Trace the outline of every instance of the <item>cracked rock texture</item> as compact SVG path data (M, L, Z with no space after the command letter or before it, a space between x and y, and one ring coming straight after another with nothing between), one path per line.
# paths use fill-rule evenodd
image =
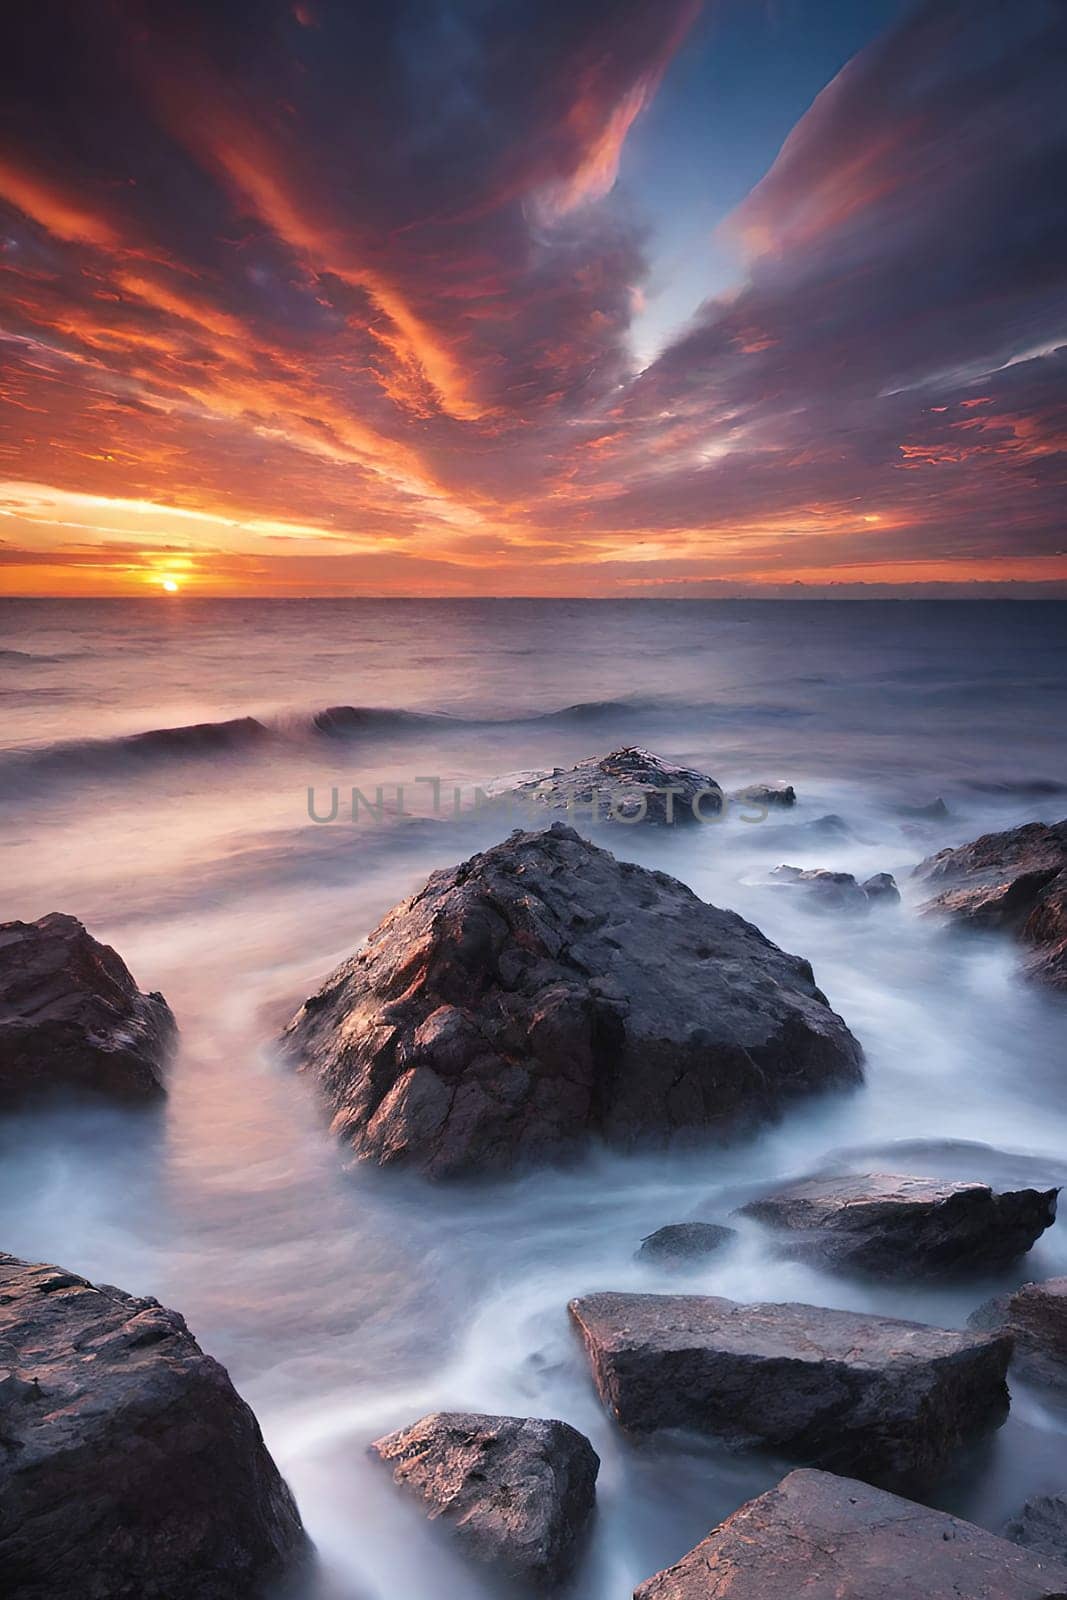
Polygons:
M32 923L13 921L0 924L0 1110L62 1091L101 1094L123 1102L159 1099L164 1093L164 1071L176 1031L174 1017L160 993L143 994L116 951L94 940L76 917L53 912Z
M569 1309L583 1339L600 1396L621 1426L638 1434L660 1429L685 1429L707 1434L737 1448L765 1447L784 1457L858 1476L887 1487L921 1487L936 1480L961 1445L1004 1422L1009 1408L1005 1376L1012 1345L1007 1337L947 1330L894 1319L799 1304L742 1304L714 1296L599 1293L573 1300Z
M203 1353L178 1313L56 1268L0 1255L0 1571L7 1600L247 1600L306 1548L300 1516L263 1442L256 1419L218 1363Z
M1067 1390L1067 1277L1059 1277L1025 1284L1011 1294L993 1299L974 1312L969 1320L972 1327L1008 1334L1014 1342L1013 1368L1024 1378L1059 1389Z
M390 912L361 948L305 1003L285 1032L300 1061L315 1071L335 1112L334 1129L362 1160L407 1164L435 1178L570 1158L593 1137L620 1149L725 1133L769 1118L794 1098L862 1081L860 1047L815 984L809 962L783 952L740 916L704 903L685 885L663 873L624 863L559 822L543 833L518 833L458 866L434 873L422 890Z
M456 1413L438 1413L376 1441L371 1448L392 1470L395 1482L422 1502L429 1517L448 1526L468 1557L503 1577L542 1590L557 1587L569 1573L594 1506L599 1459L586 1437L562 1421Z
M798 1470L788 1475L775 1489L744 1505L679 1562L649 1579L635 1591L634 1600L1063 1600L1067 1593L1067 1568L960 1520L850 1479L812 1470Z

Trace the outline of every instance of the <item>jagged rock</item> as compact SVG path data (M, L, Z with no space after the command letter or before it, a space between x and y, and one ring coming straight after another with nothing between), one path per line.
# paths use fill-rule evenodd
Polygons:
M898 1320L798 1304L740 1304L720 1297L599 1293L574 1300L569 1308L584 1340L599 1393L621 1426L636 1433L662 1429L686 1429L708 1434L736 1448L763 1446L781 1455L892 1487L922 1486L934 1480L960 1445L1004 1421L1009 1407L1005 1376L1012 1344L1006 1337L946 1330Z
M1010 931L1026 948L1025 967L1031 977L1058 989L1067 989L1067 821L1054 824L1033 823L1001 833L988 834L958 848L941 850L917 866L914 875L939 891L922 907L925 912L946 914L955 923L978 929L994 929Z
M1023 1189L999 1194L986 1184L880 1174L809 1178L744 1205L742 1212L781 1231L786 1254L882 1277L940 1276L1002 1269L1030 1249L1041 1233L1055 1221L1058 1190Z
M789 1474L776 1488L744 1505L679 1562L649 1579L634 1592L634 1600L1063 1600L1067 1592L1067 1566L1057 1565L961 1520L846 1477L803 1468Z
M685 1223L665 1225L643 1239L637 1256L642 1259L670 1265L704 1258L717 1252L737 1236L735 1229L712 1223L691 1221Z
M1025 1378L1060 1389L1067 1389L1067 1276L1026 1284L1011 1294L997 1297L980 1307L969 1319L971 1327L1008 1334L1014 1341L1013 1367Z
M110 1286L96 1286L58 1267L0 1257L0 1452L0 1571L12 1600L236 1600L245 1600L307 1548L298 1511L264 1444L257 1422L220 1365L202 1352L179 1314Z
M797 1096L862 1080L859 1046L814 983L809 963L781 951L741 917L709 905L668 875L619 861L558 822L545 833L518 833L457 867L435 872L421 891L392 911L355 954L307 1001L285 1031L289 1043L317 1073L336 1113L334 1128L359 1157L385 1164L405 1162L434 1177L510 1169L516 1164L572 1157L592 1137L622 1149L727 1131L763 1119Z
M893 877L887 873L880 873L859 884L853 874L822 869L804 869L784 864L772 869L770 876L775 885L797 886L803 890L811 907L820 910L866 911L874 903L899 903L900 896Z
M756 784L749 785L730 794L731 801L752 806L769 808L790 808L796 804L796 794L794 786L789 784Z
M1011 1521L1004 1530L1005 1538L1054 1561L1067 1565L1067 1494L1036 1496L1026 1502L1016 1518Z
M445 1522L470 1557L498 1576L542 1589L557 1587L570 1570L594 1505L599 1459L586 1437L562 1421L440 1412L376 1441L371 1448L393 1471L394 1481L422 1501L430 1518Z
M567 813L570 820L584 824L655 825L692 824L720 815L725 801L721 786L707 774L672 763L643 748L626 745L602 758L590 757L568 770L558 769L516 786L511 794L525 803L528 810Z
M160 993L142 994L117 952L93 939L74 916L53 912L32 923L14 921L0 924L0 1109L61 1091L89 1092L127 1101L150 1100L164 1095L164 1071L176 1031L173 1015Z

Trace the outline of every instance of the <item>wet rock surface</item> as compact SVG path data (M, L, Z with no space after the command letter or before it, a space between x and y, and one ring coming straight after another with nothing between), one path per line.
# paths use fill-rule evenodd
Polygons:
M1058 1277L1024 1285L1013 1293L990 1300L971 1315L971 1327L1008 1334L1014 1342L1013 1366L1023 1377L1067 1392L1067 1277Z
M637 1253L639 1259L665 1265L678 1265L703 1259L719 1252L737 1237L736 1230L718 1224L699 1221L665 1225L644 1238Z
M298 1511L265 1446L256 1420L218 1363L202 1352L178 1313L49 1265L30 1264L0 1254L0 1571L10 1600L102 1600L248 1600L307 1548Z
M1027 1251L1056 1218L1057 1191L1028 1188L999 1193L984 1184L877 1173L806 1179L744 1205L742 1212L778 1231L783 1251L796 1257L885 1278L938 1277L1002 1269Z
M776 1488L741 1507L678 1563L650 1578L635 1591L634 1600L1061 1600L1067 1593L1067 1568L961 1520L862 1483L814 1470L798 1470L788 1475Z
M1012 933L1026 949L1025 968L1030 977L1058 989L1067 989L1067 821L1054 824L1032 823L1001 833L988 834L957 848L945 849L926 859L915 870L915 876L936 891L922 909L931 913L941 913L957 924L981 930L1003 930Z
M796 805L796 794L794 786L790 784L766 784L754 783L729 794L731 801L751 807L776 808L787 809Z
M151 1101L165 1094L164 1073L176 1033L173 1015L160 993L141 993L125 964L113 949L94 940L77 918L53 912L34 922L0 923L0 1109L70 1091L102 1095L125 1102Z
M800 1095L862 1081L860 1047L817 987L808 962L783 952L737 914L710 906L669 875L622 862L558 822L544 833L520 833L459 865L433 874L424 889L389 913L363 946L304 1004L285 1033L300 1059L315 1070L336 1113L333 1127L361 1159L408 1164L435 1178L570 1158L592 1137L621 1149L722 1134L766 1118Z
M720 1297L600 1293L573 1300L569 1309L583 1339L600 1396L621 1426L638 1434L661 1429L683 1429L708 1434L735 1448L764 1447L783 1457L858 1476L890 1488L920 1487L935 1480L961 1445L1003 1422L1009 1409L1005 1375L1012 1345L1006 1337L940 1329L897 1320L798 1304L740 1304Z
M542 809L548 814L566 813L569 821L583 825L598 824L618 826L694 824L722 813L725 795L716 780L703 772L676 764L638 746L624 746L601 758L590 757L570 769L558 768L520 785L512 792L533 810Z
M1005 1538L1051 1560L1067 1565L1067 1494L1035 1496L1024 1505L1018 1516L1011 1521L1004 1530Z
M422 1502L429 1517L446 1524L469 1557L497 1575L542 1590L557 1587L569 1573L594 1506L599 1459L586 1437L562 1421L440 1412L376 1441L371 1448L393 1472L395 1482Z

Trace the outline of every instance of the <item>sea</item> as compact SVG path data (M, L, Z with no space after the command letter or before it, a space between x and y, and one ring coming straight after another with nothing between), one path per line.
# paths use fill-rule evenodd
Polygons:
M1023 1281L1067 1272L1067 1227L1053 1226L1014 1271L968 1284L868 1283L781 1259L758 1227L731 1214L761 1186L818 1171L893 1171L1047 1186L1067 1179L1067 1011L1063 1000L1024 983L1007 939L960 935L921 915L913 867L932 852L991 831L1067 815L1067 604L1047 602L879 601L216 600L164 594L140 600L0 600L0 918L71 912L123 955L141 987L164 992L182 1030L165 1107L147 1114L86 1105L7 1116L0 1125L0 1247L172 1305L252 1405L318 1550L318 1566L285 1593L299 1600L500 1600L368 1454L369 1441L436 1409L564 1418L588 1435L602 1459L596 1519L572 1592L581 1600L619 1600L787 1470L785 1463L679 1438L629 1442L602 1412L565 1309L571 1297L597 1290L715 1293L744 1301L802 1301L961 1327L980 1302ZM277 1034L302 1000L431 870L463 859L523 822L490 801L512 774L549 770L633 744L712 774L727 790L757 781L795 785L795 808L665 830L614 824L608 842L617 855L664 869L812 962L817 981L865 1048L866 1087L796 1107L772 1126L729 1145L627 1156L595 1148L574 1168L434 1187L408 1173L353 1167L333 1138L314 1081L282 1057ZM997 1531L1031 1494L1066 1489L1067 1412L1015 1381L1011 1419L940 1483L931 1501ZM804 896L767 880L778 863L895 875L903 901L865 915L815 914ZM740 1236L724 1253L670 1274L634 1258L642 1238L663 1224L695 1218L732 1222Z

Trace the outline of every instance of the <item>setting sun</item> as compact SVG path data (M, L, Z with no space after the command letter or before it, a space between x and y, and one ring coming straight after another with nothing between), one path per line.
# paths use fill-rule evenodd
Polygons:
M168 593L177 593L179 589L179 584L177 580L172 577L166 577L161 580L161 585L163 590Z

